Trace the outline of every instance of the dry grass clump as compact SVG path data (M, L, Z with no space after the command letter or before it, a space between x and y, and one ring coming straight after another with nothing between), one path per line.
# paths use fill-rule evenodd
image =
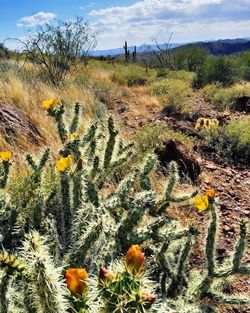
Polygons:
M60 142L54 125L41 107L41 104L43 100L51 98L60 98L66 103L69 108L76 102L80 102L82 104L84 111L82 122L86 125L96 114L96 109L95 98L91 90L89 90L84 86L67 80L63 85L56 87L46 82L40 77L38 75L36 67L31 64L25 65L25 70L18 73L12 70L5 71L0 73L1 77L0 82L0 101L13 105L20 109L30 120L35 127L36 127L45 141L40 143L45 145L49 143L53 147L52 150L57 149ZM32 146L20 133L16 146L22 151L31 152L37 149L39 147ZM2 133L0 140L2 148L10 148ZM26 78L30 72L29 80Z

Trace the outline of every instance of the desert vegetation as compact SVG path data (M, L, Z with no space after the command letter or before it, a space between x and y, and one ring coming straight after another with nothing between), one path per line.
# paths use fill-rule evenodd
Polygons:
M250 85L248 81L248 53L223 57L212 57L200 48L190 47L174 50L163 50L150 54L146 63L135 48L130 55L124 44L124 55L111 60L100 60L89 55L96 38L82 20L77 19L74 26L69 22L43 28L27 41L21 54L0 46L0 307L0 313L54 313L59 312L98 313L235 312L249 312L249 297L249 192L250 126L249 114ZM79 43L73 56L70 49Z

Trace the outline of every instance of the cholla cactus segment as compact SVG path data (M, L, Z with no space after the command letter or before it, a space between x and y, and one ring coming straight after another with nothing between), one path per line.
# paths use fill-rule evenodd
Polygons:
M31 232L26 237L22 251L22 256L26 262L29 279L29 287L33 295L36 308L39 313L67 313L68 305L66 298L66 287L63 282L63 278L61 274L62 270L61 268L56 268L46 246L46 239L42 237L36 232Z
M70 126L69 129L69 133L72 134L76 132L78 128L79 120L80 108L80 104L77 102L75 105L74 111L74 115Z
M232 272L238 273L237 272L240 268L242 259L244 255L244 251L246 247L247 226L247 222L243 220L241 220L239 226L240 224L240 237L235 247L234 255L233 259L233 263Z
M104 158L104 168L106 169L109 167L112 157L115 145L116 136L118 135L118 132L115 127L113 118L110 116L108 119L108 125L109 137L106 148Z
M0 169L2 173L0 173L1 177L0 178L0 189L4 189L6 186L8 180L10 167L11 167L11 163L9 157L3 156L2 155L2 159L3 161L1 165L0 163ZM7 152L0 152L3 153L9 153ZM5 161L6 160L8 161Z

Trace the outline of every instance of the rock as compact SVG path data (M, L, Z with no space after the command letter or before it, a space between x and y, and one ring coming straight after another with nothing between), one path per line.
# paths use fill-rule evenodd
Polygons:
M201 172L201 168L199 163L191 153L187 151L187 150L184 145L180 142L179 141L169 140L169 141L165 143L163 148L157 148L155 151L161 164L165 167L169 162L174 161L176 161L179 167L181 174L188 175L191 179L193 183L196 183Z
M25 113L15 106L6 103L0 102L0 128L7 142L11 144L15 144L17 139L21 136L25 137L33 144L39 145L39 142L43 140L41 135L39 131L29 118L29 117L24 114Z
M234 109L237 111L250 113L250 97L248 96L242 96L237 98L236 99L236 103L235 101Z

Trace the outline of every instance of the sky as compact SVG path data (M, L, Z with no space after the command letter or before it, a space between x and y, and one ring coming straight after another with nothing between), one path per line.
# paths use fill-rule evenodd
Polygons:
M172 39L172 43L178 43L211 40L222 39L250 37L250 0L133 0L44 0L40 1L22 0L0 0L0 42L7 38L19 38L23 39L28 30L35 31L37 25L41 25L47 22L52 23L58 19L71 19L77 16L82 16L85 20L90 22L94 30L98 32L98 40L97 49L111 49L121 47L126 39L129 45L137 45L153 43L156 39L160 43L167 42L171 33L173 33Z

